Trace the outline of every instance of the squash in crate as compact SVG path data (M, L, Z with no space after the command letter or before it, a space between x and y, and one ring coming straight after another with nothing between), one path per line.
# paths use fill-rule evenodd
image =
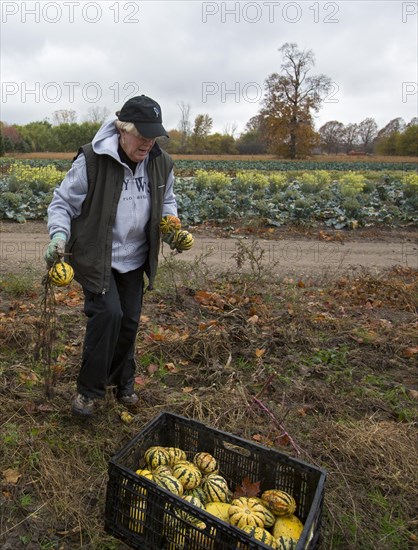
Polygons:
M277 547L276 542L273 536L270 532L263 528L259 527L255 527L247 525L241 529L249 534L253 538L274 549L278 548ZM237 548L243 549L247 549L249 547L243 543L238 543Z
M275 539L276 543L276 549L279 550L296 550L297 546L297 542L294 538L284 536L280 536L280 537Z
M146 488L140 487L138 492L140 496L132 495L132 500L131 505L129 511L129 515L131 519L129 522L129 529L135 532L139 533L143 533L144 529L145 520L145 516L147 504L146 497L147 493ZM138 469L135 473L148 479L153 480L153 476L152 472L146 469Z
M265 522L265 517L264 506L259 503L256 498L240 497L233 500L229 509L229 523L242 529L247 526L264 528Z
M163 465L168 466L170 461L169 455L165 448L158 446L152 446L146 450L144 456L145 461L149 468L152 470L159 466Z
M295 500L292 495L284 491L277 489L272 489L262 492L261 498L272 512L277 516L285 516L294 514L296 508L296 504Z
M195 454L193 459L193 463L197 466L202 473L207 475L209 474L218 473L218 467L216 459L210 453L204 452L199 452Z
M184 495L196 497L204 504L206 504L206 496L201 485L197 487L192 489L189 489L184 491Z
M228 502L230 498L230 491L227 482L224 477L223 477L218 474L210 474L205 476L202 483L202 487L207 499L207 502Z
M179 462L173 466L173 474L182 484L184 489L187 490L193 489L199 486L201 482L202 478L202 474L198 468L192 463Z
M169 456L169 463L170 467L173 467L177 462L188 459L185 451L179 448L175 447L164 447L167 452Z
M179 480L173 475L164 473L154 476L154 481L161 487L180 497L182 496L184 491L183 486Z
M290 537L296 540L300 538L304 526L302 522L293 514L289 516L282 516L277 518L273 527L273 536L278 539L281 536Z
M201 523L201 520L195 516L181 509L174 511L176 516L188 522L193 524L197 524ZM184 496L183 494L183 499L187 502L203 510L205 509L204 505L199 498L188 495Z
M229 513L228 513L231 503L215 502L210 502L205 505L205 510L219 519L229 524Z

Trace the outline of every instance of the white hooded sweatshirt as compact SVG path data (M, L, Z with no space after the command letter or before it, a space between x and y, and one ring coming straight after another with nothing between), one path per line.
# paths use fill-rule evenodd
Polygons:
M133 270L143 265L146 261L148 253L148 246L145 231L150 215L150 192L147 171L148 155L142 162L138 163L133 174L129 166L121 161L118 153L119 139L119 134L113 121L104 123L95 136L92 142L94 153L109 155L124 167L124 179L113 231L112 254L112 268L122 273ZM80 215L83 203L87 194L88 186L85 158L82 153L77 158L62 182L55 190L51 203L48 209L48 231L51 236L59 231L66 234L68 243L71 231L71 220ZM174 175L172 170L167 181L163 211L162 216L170 214L177 216L177 205L175 196L173 191Z

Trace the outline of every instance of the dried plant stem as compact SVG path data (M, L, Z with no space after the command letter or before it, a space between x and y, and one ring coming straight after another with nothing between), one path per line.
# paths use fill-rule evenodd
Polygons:
M39 321L39 332L34 354L35 360L41 360L43 367L45 390L45 394L48 399L52 397L56 381L56 374L52 367L53 354L54 344L56 336L56 303L54 289L47 274L43 280L44 291L41 303L41 315Z
M273 423L275 425L280 428L282 432L281 436L285 436L288 438L289 442L297 454L299 455L302 453L302 449L299 447L283 425L281 421L277 420L273 413L256 397L253 397L253 401L267 414Z

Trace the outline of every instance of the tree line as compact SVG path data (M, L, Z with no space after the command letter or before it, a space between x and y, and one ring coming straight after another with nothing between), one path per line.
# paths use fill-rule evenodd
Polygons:
M393 156L418 156L418 120L413 118L408 124L401 118L396 118L380 129L373 118L367 118L359 123L350 123L346 125L338 121L330 121L321 126L318 131L311 134L309 144L303 142L303 153L292 157L276 147L270 147L268 136L263 130L259 120L255 117L248 122L244 131L237 137L232 133L234 129L226 129L223 133L211 132L213 121L209 115L202 114L197 116L193 127L187 133L176 128L168 131L170 138L159 141L163 148L172 154L228 154L232 155L247 154L255 155L272 153L285 158L305 157L314 154L375 154ZM47 120L20 125L7 125L0 122L1 129L0 142L0 154L39 152L75 152L83 144L90 142L102 123L97 122L64 123L54 126Z
M372 154L410 156L418 156L418 116L406 123L401 117L393 119L380 129L373 118L367 118L358 123L344 124L336 120L327 122L316 131L314 124L314 114L319 112L332 87L332 80L324 74L312 74L316 58L311 50L299 50L296 43L285 43L279 50L282 56L280 71L272 74L265 80L265 91L259 112L249 120L243 132L236 137L236 126L226 127L223 133L212 132L213 120L209 114L198 114L192 123L190 116L191 106L182 102L177 104L182 114L177 128L169 130L170 139L165 138L160 141L162 147L172 154L272 154L285 158L297 159L320 153ZM76 112L69 110L55 111L52 122L47 120L20 125L1 123L0 144L0 154L12 152L77 151L81 144L90 142L109 113L107 109L95 107L90 110L88 120L80 124L76 123Z

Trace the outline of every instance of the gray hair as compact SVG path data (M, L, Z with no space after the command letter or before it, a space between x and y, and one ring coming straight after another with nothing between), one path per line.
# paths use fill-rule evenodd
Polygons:
M140 135L136 128L134 124L130 122L121 121L117 119L116 121L115 119L115 124L116 128L120 131L124 131L137 137Z

